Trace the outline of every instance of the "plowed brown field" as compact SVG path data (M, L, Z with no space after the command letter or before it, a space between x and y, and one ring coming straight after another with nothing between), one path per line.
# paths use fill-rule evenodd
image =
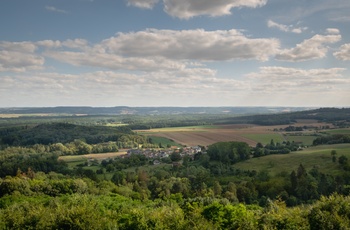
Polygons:
M265 127L261 126L245 125L240 124L238 125L228 125L216 126L213 128L192 127L188 128L187 127L175 128L155 129L147 131L146 134L154 136L158 136L163 137L174 140L174 141L183 145L189 146L200 145L206 146L217 142L224 141L239 141L248 143L250 145L256 145L257 142L242 136L241 134L251 133L256 134L273 133L273 131L269 130Z

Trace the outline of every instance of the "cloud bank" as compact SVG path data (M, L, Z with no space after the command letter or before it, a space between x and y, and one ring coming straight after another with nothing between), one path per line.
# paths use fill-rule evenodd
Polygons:
M298 105L301 100L308 100L307 104L314 106L334 102L335 98L339 98L339 104L346 104L350 94L348 90L350 86L350 80L344 76L345 68L319 68L309 69L289 68L281 66L268 66L270 61L279 60L279 63L305 61L326 57L330 45L341 40L341 36L336 28L328 28L325 35L317 34L289 49L280 49L280 40L273 38L252 38L237 30L221 30L207 31L202 29L192 30L168 30L148 29L136 32L120 33L94 44L84 39L52 40L44 40L33 42L0 42L0 72L3 72L0 81L0 95L12 95L14 90L19 93L14 96L6 97L6 101L0 101L2 105L11 105L23 99L39 103L44 96L51 105L83 105L97 103L103 101L104 105L122 104L123 100L132 106L166 106L170 100L173 105L189 106L194 105L202 106L219 105L217 101L220 97L220 105L270 105L284 105L282 100L291 97L290 104ZM226 77L214 68L215 63L227 62L228 63L238 61L244 63L251 61L264 65L254 72L236 75L234 68ZM333 55L344 62L350 60L350 44L343 44ZM69 74L55 72L55 67L48 64L54 62L59 62L80 73ZM318 102L320 91L329 98L329 102ZM81 71L81 67L85 67L89 70ZM337 96L335 92L340 93L342 97Z
M170 15L182 19L189 19L193 17L205 15L214 17L219 16L230 15L233 8L239 8L244 7L255 8L264 6L267 2L267 0L214 0L216 1L208 0L163 0L164 7L164 11ZM137 7L150 9L154 7L158 0L128 0L128 5L136 6Z
M133 6L146 9L152 9L157 2L158 4L158 0L128 0L128 4L129 6Z
M326 57L328 50L327 44L335 43L341 40L341 35L335 34L337 35L322 35L316 34L312 38L304 40L302 43L296 45L296 47L294 48L282 50L276 57L277 60L293 62L297 62L310 60L323 58Z
M342 45L339 49L339 51L335 52L334 55L337 59L345 61L349 61L350 59L350 43L349 43Z

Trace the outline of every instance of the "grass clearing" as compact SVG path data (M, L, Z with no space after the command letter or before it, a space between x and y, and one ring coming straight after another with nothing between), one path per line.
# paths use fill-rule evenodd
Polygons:
M154 136L147 136L152 140L150 141L154 144L161 144L163 147L172 146L182 147L182 145L170 139L164 137Z
M318 137L314 136L298 135L285 135L285 138L287 141L294 142L292 141L297 142L301 142L305 145L309 146L313 144L313 141Z
M311 170L313 167L317 167L319 171L327 174L331 174L336 175L339 171L339 164L332 162L331 151L336 149L337 153L337 158L343 155L350 159L350 144L338 144L336 145L325 145L313 147L300 151L296 152L292 152L288 154L270 155L262 157L257 158L253 158L243 162L240 162L234 165L236 169L237 168L244 170L255 170L257 171L268 170L272 176L277 174L283 172L291 173L293 170L297 170L298 164L303 164L307 171Z
M269 144L271 141L272 139L275 143L279 142L281 143L285 140L284 139L282 135L277 133L273 133L259 134L248 133L246 134L241 134L242 136L252 140L258 142L262 143L264 145Z
M334 129L323 131L321 132L325 132L331 134L345 134L350 135L350 128L345 128L343 129Z
M59 160L66 161L64 162L69 163L81 161L86 161L86 157L83 156L85 155L69 155L65 156L61 156L57 159Z
M67 162L67 164L70 169L74 169L75 168L79 165L85 164L87 161L86 159L81 161Z

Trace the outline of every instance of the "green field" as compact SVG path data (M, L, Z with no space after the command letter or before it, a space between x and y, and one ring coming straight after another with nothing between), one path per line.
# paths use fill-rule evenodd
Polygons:
M282 143L284 140L283 136L279 134L275 133L267 133L263 134L241 134L241 136L242 136L249 139L254 140L254 141L262 143L264 145L268 144L272 141L270 140L274 140L275 143L278 142Z
M82 155L69 155L65 156L61 156L60 155L59 160L62 160L67 163L78 162L85 161L87 160L86 157L85 157Z
M87 160L87 158L81 155L66 155L68 156L63 156L59 157L59 160L61 160L67 163L68 167L72 169L76 167L77 165L85 163Z
M297 135L286 135L285 138L287 141L294 142L292 141L297 142L302 142L304 145L309 146L313 144L313 142L316 138L316 136Z
M332 149L337 151L337 157L343 155L350 159L350 144L338 144L336 145L326 145L318 146L310 148L300 151L287 154L271 155L257 158L253 158L246 161L235 164L235 168L238 168L244 170L255 170L257 171L268 170L272 176L282 172L286 172L289 173L298 168L298 165L303 164L307 171L314 167L318 167L319 171L327 174L331 174L336 175L339 171L339 163L332 163L331 153Z
M324 132L332 134L346 134L350 135L350 128L345 128L347 129L334 129L323 131L321 132Z

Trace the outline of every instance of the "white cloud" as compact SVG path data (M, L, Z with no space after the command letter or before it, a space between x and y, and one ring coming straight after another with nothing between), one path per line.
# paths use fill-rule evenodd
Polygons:
M34 53L37 47L33 44L29 42L0 42L0 72L10 71L13 72L23 72L28 70L41 69L44 64L44 58Z
M47 48L57 48L62 46L60 45L62 45L60 41L56 40L57 41L49 40L44 40L36 42L37 45L40 46Z
M154 6L154 5L158 3L158 0L126 0L128 1L128 5L134 6L136 7L148 9L152 9Z
M267 24L269 28L276 28L282 31L287 32L297 33L301 33L307 29L307 27L300 27L294 28L294 26L290 25L287 26L287 25L280 24L275 22L271 20L268 20Z
M279 41L276 39L260 38L250 38L236 30L228 30L206 31L202 29L177 31L173 30L165 30L149 29L143 31L127 33L120 33L115 36L94 45L83 39L71 39L63 41L53 40L45 40L34 42L0 42L0 51L3 53L2 58L1 71L22 71L42 68L44 63L44 57L49 57L62 62L77 66L84 66L116 70L153 71L161 69L168 70L195 68L203 69L203 63L208 62L239 60L250 60L267 61L270 57L275 55L279 50Z
M209 61L226 61L238 59L241 60L253 59L254 60L265 61L276 54L279 48L279 41L275 39L254 39L248 38L236 30L222 31L187 30L181 31L148 29L144 31L129 33L120 33L93 46L89 46L88 42L80 39L58 42L43 41L39 42L42 46L50 48L43 53L44 56L77 66L87 66L115 70L122 70L145 71L149 72L163 70L206 69L202 64ZM76 47L78 51L69 50L65 49L66 47L71 49ZM59 46L61 49L54 49Z
M0 41L0 49L3 49L8 51L12 51L23 52L32 53L37 49L36 45L30 42L16 42Z
M69 39L67 40L66 40L62 42L62 46L63 46L74 49L80 49L82 50L88 48L88 41L87 41L84 39L77 39L71 40L73 39Z
M295 48L282 50L276 57L277 60L296 62L322 58L326 56L328 49L329 48L325 45L337 42L341 40L341 35L320 35L316 34L312 38L305 40L301 43L297 44Z
M264 6L267 2L267 0L214 0L216 1L210 0L163 0L164 4L164 8L167 13L172 16L184 19L188 19L192 17L203 15L216 16L221 16L231 14L231 9L234 8L247 7L254 8Z
M339 29L335 28L327 28L326 31L327 34L339 34L340 33Z
M88 49L88 41L84 39L70 39L63 41L45 40L39 41L32 44L36 44L37 46L41 46L41 47L53 49L56 48L64 47L72 49L76 49L81 50Z
M276 39L252 39L245 36L237 30L228 30L206 31L201 29L195 30L185 30L181 31L149 29L148 30L132 33L120 33L116 36L103 41L101 44L109 53L121 54L125 56L144 57L161 56L169 59L186 60L216 61L221 60L248 59L253 59L263 61L268 60L270 56L274 55L277 51L279 47L279 41Z
M216 1L208 0L163 0L164 7L164 11L170 15L182 19L188 19L197 16L206 15L214 17L219 16L227 15L231 14L232 8L236 8L247 7L254 8L264 6L267 2L267 0L214 0ZM152 9L160 0L127 0L127 5L147 9Z
M172 61L164 58L158 57L152 58L124 57L112 54L105 53L91 52L82 52L60 51L48 51L43 54L48 57L53 58L62 62L68 63L77 66L86 66L104 68L115 70L124 70L147 71L153 71L159 69L164 69L168 70L175 69L180 69L185 68L185 64L177 61Z
M280 30L285 32L289 32L290 30L291 29L287 26L282 24L279 24L271 20L268 20L268 27L271 28L276 28Z
M13 72L24 72L28 70L39 69L43 67L44 62L44 58L41 57L36 55L29 54L25 54L18 52L17 52L0 51L0 72L10 71Z
M338 51L333 54L337 59L345 61L349 61L350 59L350 43L349 43L342 45L339 49L339 51Z
M51 6L46 6L45 9L49 11L60 13L67 14L68 12L64 10L56 8L57 7Z

